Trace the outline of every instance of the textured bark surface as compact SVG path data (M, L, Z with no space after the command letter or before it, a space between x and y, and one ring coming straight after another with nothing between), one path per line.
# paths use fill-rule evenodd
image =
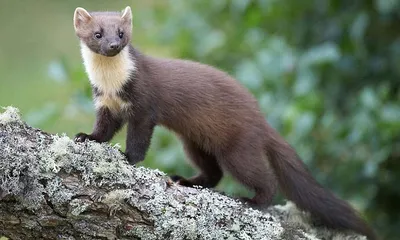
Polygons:
M284 206L271 207L265 212L252 209L233 199L207 189L184 188L171 183L165 174L156 170L128 165L124 157L117 148L109 145L90 142L76 144L69 137L51 135L29 126L20 119L17 109L9 107L0 116L0 235L12 239L365 239L354 235L346 235L310 226L308 214L298 211L290 202Z

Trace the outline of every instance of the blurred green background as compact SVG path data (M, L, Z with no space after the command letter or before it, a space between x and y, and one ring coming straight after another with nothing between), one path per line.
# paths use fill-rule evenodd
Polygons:
M400 0L350 1L340 0L311 0L307 1L287 0L218 0L112 1L0 0L0 106L12 105L19 108L28 123L51 133L66 134L71 137L78 132L91 132L94 118L89 86L80 57L79 44L72 26L73 11L78 6L91 10L121 10L128 5L132 6L134 21L133 44L147 54L191 59L216 66L233 75L255 94L268 121L295 147L318 181L348 201L364 215L384 239L396 239L400 232ZM187 176L196 173L186 162L180 143L173 135L164 129L157 128L147 158L141 165ZM217 188L231 194L250 194L227 176ZM123 130L113 141L124 148L125 134Z

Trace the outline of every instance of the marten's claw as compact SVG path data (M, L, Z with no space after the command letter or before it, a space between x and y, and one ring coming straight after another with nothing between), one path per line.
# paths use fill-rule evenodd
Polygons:
M191 187L193 187L193 184L188 180L181 176L178 175L174 175L170 177L172 181L173 181L178 184L182 186Z
M84 133L79 133L75 135L74 141L77 142L85 142L86 139L90 140L90 136L88 134Z

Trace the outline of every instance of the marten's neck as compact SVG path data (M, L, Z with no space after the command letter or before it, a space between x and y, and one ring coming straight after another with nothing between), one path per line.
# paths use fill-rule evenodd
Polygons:
M118 54L116 56L110 57L105 56L95 53L89 49L85 43L81 42L81 52L85 67L87 73L90 81L93 86L103 93L111 95L118 93L136 70L136 63L134 57L130 53L130 46L128 45Z

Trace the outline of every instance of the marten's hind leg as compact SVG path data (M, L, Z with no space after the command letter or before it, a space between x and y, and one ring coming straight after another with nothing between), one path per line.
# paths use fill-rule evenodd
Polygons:
M273 198L277 191L278 183L274 173L270 167L266 156L264 155L262 147L258 147L251 144L251 140L245 139L234 147L232 147L227 151L221 152L217 157L217 159L222 168L227 170L235 178L250 189L256 193L252 199L242 198L254 206L265 207L269 206L272 202Z
M180 176L175 176L177 175L171 177L172 180L177 182L181 185L188 186L192 186L196 185L211 188L215 187L223 176L223 173L214 156L206 152L199 147L194 143L188 139L183 139L185 151L188 157L199 170L200 172L199 174L193 177L186 179Z

